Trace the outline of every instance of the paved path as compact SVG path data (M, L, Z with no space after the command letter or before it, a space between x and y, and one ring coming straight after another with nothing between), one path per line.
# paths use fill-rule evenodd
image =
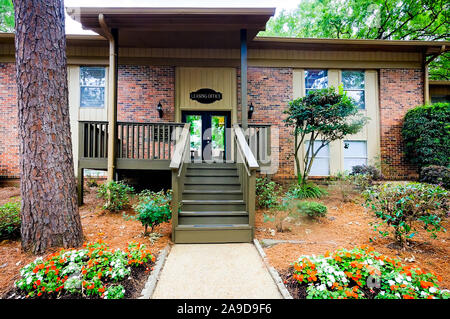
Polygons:
M152 299L202 299L206 298L219 299L253 298L270 299L280 299L281 295L253 244L177 244L172 247L161 273L159 281L156 287Z

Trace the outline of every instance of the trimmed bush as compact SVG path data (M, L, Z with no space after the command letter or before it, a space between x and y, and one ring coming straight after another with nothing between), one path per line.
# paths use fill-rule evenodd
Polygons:
M8 202L0 207L0 240L17 238L20 237L21 218L20 209L20 202Z
M130 195L134 192L134 188L127 185L121 181L118 182L114 181L110 181L103 184L98 188L97 193L97 197L105 200L105 204L103 205L103 209L113 212L119 211L128 207L130 203Z
M382 180L383 178L381 171L374 166L370 165L357 165L352 167L352 171L349 175L367 175L371 177L371 180Z
M389 231L383 231L380 226L385 225L393 228L394 237L402 246L407 238L411 238L417 233L412 222L421 222L425 230L431 233L432 238L436 238L437 231L445 231L441 224L442 218L445 218L448 211L448 191L438 186L419 183L413 183L401 184L387 183L385 184L368 190L363 193L366 200L365 204L373 211L376 217L382 220L381 223L374 225L374 229L384 236L389 235Z
M436 103L436 104L420 106L410 110L405 115L402 133L404 141L406 157L410 160L410 162L416 164L421 168L429 165L450 166L450 103Z
M278 185L274 181L270 181L267 177L261 178L256 178L256 201L257 207L262 208L271 208L275 207L278 203L278 197L280 193L278 189Z
M297 213L305 215L311 218L325 217L327 214L327 207L321 203L315 202L303 201L305 202L301 202L297 203L296 210L297 208Z
M450 168L442 166L431 165L421 169L419 180L422 182L431 184L440 185L446 189L450 189Z
M171 217L171 204L172 194L169 190L166 194L164 191L156 192L146 190L139 194L139 203L133 207L138 214L139 215L135 218L140 221L145 228L144 234L147 234L147 229L149 225L151 228L151 232L153 233L155 227L161 223L169 221Z
M426 272L416 267L406 266L399 260L377 253L372 247L362 246L353 248L352 250L340 249L332 253L328 252L319 256L302 256L292 264L291 273L289 280L293 288L306 290L306 299L446 299L450 297L448 290L440 290L438 282L442 281L442 277L433 272Z

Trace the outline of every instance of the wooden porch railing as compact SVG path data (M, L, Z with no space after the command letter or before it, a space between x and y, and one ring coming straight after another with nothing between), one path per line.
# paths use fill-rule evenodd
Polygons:
M248 128L246 136L248 144L252 152L258 163L263 164L269 164L271 157L271 124L248 124Z
M175 229L178 225L178 219L179 203L181 203L184 183L184 179L186 172L186 165L183 164L190 162L190 123L185 123L181 133L177 140L175 149L173 155L172 159L169 166L172 172L172 199L171 203L172 207L172 240L175 241Z
M235 158L244 199L249 217L249 224L254 232L255 218L255 195L256 171L259 167L258 163L246 141L243 129L237 124L233 125L234 130Z
M170 160L175 147L176 140L179 136L183 127L183 123L157 123L117 122L117 151L116 158L135 159L164 160ZM100 159L108 157L108 122L104 121L79 121L79 142L80 140L79 155L80 158L89 158Z

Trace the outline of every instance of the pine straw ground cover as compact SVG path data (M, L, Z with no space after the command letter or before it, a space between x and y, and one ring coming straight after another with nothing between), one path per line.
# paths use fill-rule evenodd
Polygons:
M323 255L328 251L333 252L339 249L345 249L349 251L356 247L371 246L376 251L393 259L397 259L407 267L419 268L426 273L433 271L442 278L439 287L445 289L450 289L450 272L449 245L450 239L449 232L439 232L437 239L433 239L426 231L420 230L404 249L399 249L394 245L391 237L375 238L376 234L368 223L376 221L371 212L367 211L361 204L363 200L360 196L353 194L350 201L344 202L339 192L328 187L329 195L320 199L313 199L327 206L328 210L328 216L315 221L305 217L301 217L295 220L290 220L284 223L285 232L274 232L276 226L274 222L264 220L263 214L269 212L265 210L258 210L256 214L256 237L261 241L265 239L293 240L299 243L281 243L264 247L269 263L279 271L282 277L287 278L289 287L289 275L292 279L293 270L292 264L298 260L300 256ZM295 295L299 298L306 298L306 290ZM449 228L448 218L442 224L444 228Z
M86 186L85 201L84 205L80 207L80 213L82 225L86 243L91 242L95 242L99 237L99 232L103 241L108 244L109 248L113 250L118 249L125 250L130 242L134 242L145 245L156 259L161 250L165 247L170 240L171 230L171 223L164 223L155 228L155 232L159 233L161 237L154 239L143 235L144 228L138 221L123 217L123 213L131 217L135 214L132 209L128 209L122 212L116 213L110 213L102 210L103 202L96 197L96 188ZM46 258L52 254L57 253L60 249L54 249L42 256L37 256L22 252L19 240L12 241L6 240L0 243L0 298L5 298L7 293L10 295L14 292L14 282L20 279L20 270L26 265L32 262L38 257ZM135 268L131 267L131 279L121 282L126 291L125 298L138 298L150 273L145 267L141 267ZM7 186L9 187L0 187L0 204L5 203L12 200L12 198L20 195L18 187Z

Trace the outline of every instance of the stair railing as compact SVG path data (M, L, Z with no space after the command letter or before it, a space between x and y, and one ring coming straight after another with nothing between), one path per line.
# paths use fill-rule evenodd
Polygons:
M178 137L176 143L174 152L170 163L170 167L172 174L172 199L171 203L172 215L172 241L175 241L175 229L178 225L178 213L182 197L183 188L186 171L186 165L183 164L190 162L190 124L186 123L183 128L181 133Z
M255 212L255 195L256 171L259 167L258 163L247 142L242 128L237 124L233 124L234 132L235 160L238 170L239 177L244 198L249 216L249 224L252 228L252 236L254 236Z

